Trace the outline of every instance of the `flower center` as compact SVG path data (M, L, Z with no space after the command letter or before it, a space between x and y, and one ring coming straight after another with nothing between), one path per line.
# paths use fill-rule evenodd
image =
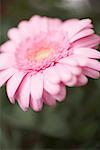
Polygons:
M53 51L53 49L49 48L43 48L39 49L39 50L34 52L34 50L29 50L27 53L27 58L29 62L37 61L47 58Z
M31 38L27 39L21 43L17 49L17 50L15 54L17 65L18 68L27 71L32 71L32 73L36 73L56 64L60 59L65 57L69 55L69 50L70 44L66 35L64 34L54 32L53 34L43 33L42 33L36 37L35 38Z

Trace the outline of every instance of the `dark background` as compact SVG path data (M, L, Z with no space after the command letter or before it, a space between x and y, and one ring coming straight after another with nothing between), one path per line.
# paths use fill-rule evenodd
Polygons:
M31 109L27 112L22 111L17 104L11 105L6 95L5 87L0 88L0 150L15 150L19 149L24 150L38 150L51 149L49 150L55 149L59 150L59 149L63 150L68 149L89 149L91 150L100 149L100 80L89 79L89 83L85 86L80 88L68 88L68 94L64 102L58 103L55 108L51 108L47 106L40 112L36 113ZM7 40L7 30L13 26L16 26L21 20L25 19L29 19L32 15L36 15L36 14L44 16L57 17L63 19L63 20L71 18L91 18L94 24L96 33L99 34L100 32L100 0L1 0L0 13L0 44Z

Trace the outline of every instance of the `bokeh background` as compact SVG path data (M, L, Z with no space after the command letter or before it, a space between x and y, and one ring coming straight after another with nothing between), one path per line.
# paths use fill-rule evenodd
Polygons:
M27 112L23 112L19 107L17 103L15 105L11 105L6 95L5 86L0 89L0 150L15 150L19 149L24 150L38 150L51 149L49 150L55 149L59 150L59 149L63 150L70 149L89 149L91 150L100 149L100 80L95 80L89 79L89 83L85 87L77 88L68 88L68 94L64 102L56 104L58 105L54 108L49 108L48 106L44 106L43 111L36 113L31 109ZM32 15L36 15L36 14L44 16L57 17L63 20L71 18L91 18L94 24L96 33L100 34L100 0L1 0L0 5L0 44L7 40L7 30L13 26L15 26L23 19L29 19Z

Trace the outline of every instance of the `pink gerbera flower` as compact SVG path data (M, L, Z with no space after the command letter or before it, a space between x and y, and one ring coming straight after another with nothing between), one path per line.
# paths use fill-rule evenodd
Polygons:
M100 40L99 36L95 35L92 26L90 19L82 19L84 20L73 19L66 21L62 22L61 20L57 19L53 19L45 17L34 16L28 21L23 21L19 23L18 28L13 28L8 31L9 40L3 44L2 44L0 48L1 52L0 57L0 85L1 87L6 81L7 93L11 103L15 103L16 99L20 106L25 112L31 106L35 111L39 111L42 107L44 103L51 105L55 105L56 101L62 101L66 95L66 91L65 86L81 86L86 84L88 80L87 76L94 78L99 78L100 64L98 60L95 60L100 58L100 52L96 50L95 51L96 45L100 44Z

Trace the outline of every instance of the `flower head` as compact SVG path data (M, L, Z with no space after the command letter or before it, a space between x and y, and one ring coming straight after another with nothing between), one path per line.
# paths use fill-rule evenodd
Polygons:
M58 101L62 101L66 95L66 91L65 86L81 86L86 84L88 80L87 77L95 78L99 78L100 64L98 60L95 60L100 58L100 51L95 50L96 46L100 43L100 37L95 34L92 28L91 20L89 19L77 20L79 19L73 19L62 22L61 20L57 19L50 18L44 17L34 16L28 21L23 21L19 23L18 28L13 28L8 31L8 35L9 39L8 41L1 45L0 50L1 51L0 58L0 86L6 83L7 90L7 94L11 103L15 103L15 99L19 103L20 107L25 111L31 106L35 111L39 111L42 107L44 102L45 103L51 106L56 104L56 100Z

